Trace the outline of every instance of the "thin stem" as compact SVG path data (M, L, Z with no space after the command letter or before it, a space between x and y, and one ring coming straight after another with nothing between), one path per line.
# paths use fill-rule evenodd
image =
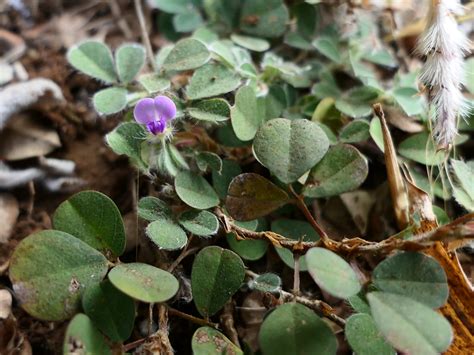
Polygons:
M214 323L211 322L204 319L200 318L194 316L180 311L176 309L172 308L168 306L168 314L170 315L179 317L187 320L199 325L204 326L209 326L214 328L218 328L218 324Z
M124 353L128 352L133 349L144 343L147 339L148 338L142 338L127 344L124 344L122 349Z
M294 277L293 292L295 295L299 295L300 293L300 259L301 255L299 253L295 253L294 256Z
M297 206L303 213L312 226L317 232L320 235L321 239L324 243L329 242L330 239L327 234L315 219L312 214L307 207L302 196L296 193L291 185L289 185L289 189L292 194L293 194L295 198L295 202Z
M154 60L153 50L152 49L150 40L147 32L145 19L141 2L141 0L134 0L134 4L140 27L141 31L142 40L144 44L146 50L149 63L150 66L156 73L158 70L157 66Z

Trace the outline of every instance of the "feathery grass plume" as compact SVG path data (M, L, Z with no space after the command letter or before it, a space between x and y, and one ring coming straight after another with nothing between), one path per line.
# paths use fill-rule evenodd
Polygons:
M454 15L462 14L463 7L458 0L431 0L431 4L427 19L426 27L417 44L417 54L427 58L420 75L420 81L428 88L428 98L434 109L433 119L434 123L433 134L439 148L449 148L457 134L457 118L467 113L468 107L461 90L462 81L464 77L463 65L465 53L469 52L470 42L464 33L459 29Z

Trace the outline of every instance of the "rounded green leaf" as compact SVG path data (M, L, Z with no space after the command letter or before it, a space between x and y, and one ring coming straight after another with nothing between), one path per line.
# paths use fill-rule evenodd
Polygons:
M290 120L281 118L277 118L269 121L261 126L255 136L254 143L254 152L260 163L266 167L280 179L283 183L291 183L295 181L320 161L325 154L329 146L328 138L321 128L316 123L303 119Z
M367 295L371 310L372 315L379 330L391 345L401 352L411 354L437 354L442 353L447 350L453 338L453 334L449 322L439 314L427 306L410 298L394 294L382 292L372 292Z
M217 206L219 203L219 198L214 190L208 182L201 176L188 171L180 171L175 178L175 189L177 194L183 202L196 209L206 209Z
M118 75L120 79L123 83L127 83L133 80L143 67L145 63L145 50L143 46L136 43L132 43L128 44L124 44L118 48L115 54L115 58L117 69Z
M283 190L265 178L260 175L252 173L245 173L239 175L233 179L229 186L226 201L226 209L233 218L240 221L246 221L255 219L266 215L289 202L289 195Z
M341 63L341 54L338 45L337 40L331 37L324 36L318 38L312 42L312 45L322 54L333 61L337 63Z
M365 102L361 101L354 100L350 98L338 98L335 102L335 106L337 110L348 116L353 118L357 118L369 116L372 112L372 108L371 105Z
M433 140L428 133L424 132L419 133L409 137L400 143L397 150L400 155L404 157L425 165L439 165L443 163L445 159L445 153L442 151L437 151L434 145Z
M128 264L120 264L114 267L108 274L109 279L114 286L127 295L140 301L151 303L165 302L175 295L179 288L179 284L177 280L171 273L153 266L141 263L130 263Z
M106 135L106 140L111 149L118 155L126 155L140 168L144 170L146 165L141 156L141 143L146 139L146 133L144 128L142 125L132 122L125 122L116 127L114 130Z
M217 217L212 213L208 211L190 210L182 213L179 217L179 222L181 226L191 233L195 235L202 236L210 236L216 234L219 228L219 223Z
M251 86L242 86L237 92L235 99L235 104L231 110L231 121L233 129L236 135L240 140L245 141L253 139L259 127L264 119L264 112L257 98L254 88Z
M74 195L70 198L62 203L57 209L53 217L53 223L55 228L75 236L106 255L110 253L114 256L120 256L123 252L125 248L126 239L124 226L120 212L115 204L110 198L103 194L95 191L83 191Z
M274 232L284 236L284 237L296 240L309 241L315 241L319 240L319 236L311 225L307 222L298 220L283 219L279 219L271 222L271 230ZM294 259L293 254L290 250L283 248L275 248L279 256L286 265L291 268L294 268ZM300 270L303 271L307 271L306 257L304 255L299 258Z
M149 94L160 92L167 90L170 86L170 83L169 79L161 77L159 74L155 73L151 73L149 74L141 75L138 80L139 82Z
M417 300L432 308L438 308L446 303L449 293L446 274L444 270L436 260L429 256L415 252L401 252L382 261L374 270L372 278L375 287L382 291L403 295Z
M402 87L394 90L393 95L396 101L402 108L409 117L414 115L421 114L425 109L423 101L423 97L420 94L417 89L410 87Z
M148 2L151 7L158 8L164 12L176 14L183 13L189 11L193 6L193 0L152 0Z
M214 99L202 100L192 105L187 111L191 117L199 120L211 122L220 122L228 120L230 116L230 107L227 101L221 98L216 98Z
M205 44L198 40L193 38L186 38L177 42L166 58L163 64L163 69L167 71L176 70L178 71L194 69L200 67L209 61L210 57L210 53Z
M244 265L239 256L233 252L217 246L211 246L203 249L198 253L194 261L192 269L191 280L192 292L195 304L200 314L206 317L213 315L222 308L225 304L240 287L244 279L245 274Z
M376 117L375 117L371 120L370 125L370 127L369 132L371 137L381 151L384 152L384 145L383 134L380 120Z
M193 9L188 10L188 11L174 15L172 20L175 31L184 33L193 31L199 27L203 24L203 19L199 11Z
M210 152L202 151L197 154L196 159L196 163L199 169L203 172L205 172L209 169L218 173L222 173L222 169L223 163L221 158L217 154Z
M196 70L192 77L186 90L186 94L189 99L193 100L215 96L227 93L233 91L240 85L241 79L234 71L229 69L223 65L215 63L211 64L208 64Z
M232 160L224 159L222 162L222 169L221 174L215 170L212 171L212 183L214 188L218 195L221 199L225 199L227 195L229 185L235 176L240 175L241 171L240 165L236 162Z
M396 353L394 349L387 343L378 330L372 317L368 314L355 314L347 319L345 327L345 335L353 351L358 355L371 355L375 354L380 355L395 355Z
M339 135L341 142L348 143L354 143L363 141L367 140L370 136L370 125L367 121L363 120L355 120L344 126Z
M135 303L133 299L116 289L108 280L88 287L85 291L82 298L82 304L84 311L93 322L95 326L114 342L126 341L130 336L134 327L135 313Z
M346 299L357 294L361 289L361 284L356 274L352 268L343 258L331 251L326 249L316 247L309 250L306 254L306 261L309 273L321 289L336 297Z
M110 88L104 89L97 92L93 97L93 104L95 109L99 114L104 115L109 115L117 113L121 111L126 107L127 103L127 90L123 88L112 87Z
M231 36L231 40L238 45L253 51L259 52L263 52L269 49L270 47L270 43L266 40L259 38L252 37L239 35L237 34L232 34Z
M301 304L295 303L287 303L278 307L266 317L260 329L259 337L259 341L263 354L274 355L286 355L290 354L295 355L311 354L326 355L335 355L337 350L337 340L328 325L311 310Z
M282 0L245 0L241 10L240 25L240 29L244 32L252 35L264 37L280 37L285 31L287 22L289 21L289 13L287 8L284 4Z
M267 292L276 293L281 290L281 282L282 284L281 278L277 275L273 273L266 273L256 277L256 278L249 282L249 288L263 292Z
M72 319L67 328L63 346L63 354L66 355L77 354L92 355L96 354L105 355L113 354L112 353L101 333L97 330L91 320L87 315L79 313Z
M168 250L175 250L183 248L187 242L187 236L185 232L176 224L172 221L166 218L160 218L153 222L148 225L146 229L146 233L149 238L161 249Z
M67 58L70 64L76 69L88 75L107 83L111 83L117 81L117 77L115 71L112 54L109 48L103 42L89 40L70 48L67 54Z
M169 206L163 201L155 197L151 196L148 196L141 199L138 204L138 216L143 219L150 221L154 221L162 218L171 217L171 210Z
M231 249L241 256L243 259L253 261L260 259L264 256L268 248L268 242L265 240L237 240L235 234L229 233L226 237L228 243Z
M302 193L306 196L316 198L333 196L356 189L364 182L368 174L368 163L366 158L353 146L344 144L339 144L330 148L324 157L311 171Z
M10 266L9 273L15 294L23 309L36 318L53 321L60 321L70 317L77 312L84 289L100 282L107 272L107 259L100 253L82 241L64 232L48 230L40 232L29 236L21 241L16 248L10 260Z
M243 355L243 352L221 333L217 330L213 328L209 327L200 327L194 332L192 339L192 350L194 355L226 354L231 355Z

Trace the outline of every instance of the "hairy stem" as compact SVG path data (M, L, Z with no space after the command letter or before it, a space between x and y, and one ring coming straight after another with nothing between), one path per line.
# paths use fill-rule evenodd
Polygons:
M158 69L154 59L153 51L151 45L146 26L146 23L143 11L141 0L134 0L135 9L140 27L141 31L142 40L144 44L145 48L147 52L147 56L150 67L156 72Z

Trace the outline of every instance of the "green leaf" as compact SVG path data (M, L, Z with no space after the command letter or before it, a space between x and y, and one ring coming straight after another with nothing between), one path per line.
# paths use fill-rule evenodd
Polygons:
M179 216L179 222L181 226L194 235L203 236L207 237L216 234L219 228L219 222L217 218L213 213L206 211L192 210L184 212Z
M364 55L364 59L373 63L384 66L390 68L396 68L398 65L396 60L388 50L384 48L382 48L378 50L372 50Z
M356 274L352 268L343 258L331 251L326 249L316 247L309 250L306 254L306 261L309 273L321 289L336 297L346 299L357 294L361 289L361 284Z
M413 135L402 141L398 147L398 153L404 157L425 165L438 165L443 163L445 159L445 154L442 150L437 152L435 147L433 143L433 139L426 132L422 132L417 134Z
M89 40L70 48L67 54L67 58L70 64L76 69L90 76L108 83L112 83L117 81L117 77L114 66L112 54L109 48L103 42Z
M118 48L115 54L115 59L117 68L117 72L120 79L123 83L128 83L132 81L141 70L145 63L145 50L143 46L135 43L125 44Z
M226 236L227 242L232 250L244 259L247 260L253 261L257 260L261 258L266 254L268 247L268 242L265 240L238 240L234 233L228 233ZM239 227L248 229L254 231L258 230L262 230L260 221L258 220L246 221L248 222L237 221L233 222Z
M420 114L424 111L423 98L416 89L409 87L401 87L403 88L398 88L393 91L393 95L396 101L402 108L409 117L415 115Z
M339 111L348 116L354 118L359 118L369 116L372 112L372 107L367 103L359 101L354 100L350 98L338 98L335 102L335 106Z
M151 196L148 196L141 199L138 203L138 215L139 217L148 221L154 221L162 218L171 217L171 210L169 206L163 201L155 197Z
M212 183L216 192L221 199L225 199L227 195L229 185L234 177L241 173L241 169L239 164L233 160L226 159L222 161L222 172L220 173L214 170L212 172Z
M259 337L259 341L263 354L274 355L286 355L290 354L299 355L307 354L330 355L335 355L337 350L337 340L328 325L311 310L301 304L295 303L287 303L278 307L266 317L260 329Z
M437 261L431 257L420 253L412 252L401 252L382 261L375 269L372 276L374 286L379 290L409 297L423 303L432 308L438 308L445 304L447 300L449 292L446 275L443 269Z
M245 0L241 8L240 25L240 29L247 34L263 37L279 37L286 31L286 25L289 20L289 15L287 7L284 5L282 0Z
M456 186L452 186L453 194L454 199L455 198L456 202L466 209L468 211L473 212L474 210L474 200L470 198L470 197L463 189Z
M191 280L192 292L195 304L200 314L206 317L212 316L224 306L224 305L240 287L244 279L245 274L244 265L240 257L233 252L216 246L211 246L203 249L199 252L195 258L192 269Z
M439 314L427 306L410 298L394 294L382 292L372 292L367 295L373 317L377 327L391 345L401 352L411 354L437 354L442 353L447 350L453 338L453 334L449 322Z
M161 218L147 225L146 232L147 236L161 249L168 250L175 250L183 248L186 244L188 239L186 233L176 224L172 221L166 218Z
M230 107L227 101L221 98L216 98L214 99L203 100L193 104L187 111L191 117L199 120L211 122L220 122L228 120L230 116Z
M358 355L371 355L375 354L380 355L395 355L396 353L394 349L388 344L379 332L373 319L369 314L355 314L347 319L345 327L345 335L353 351Z
M123 110L127 105L127 90L122 88L114 87L101 90L94 94L93 98L93 102L94 108L99 114L104 115L109 115L117 113Z
M235 104L231 110L231 121L234 132L239 139L243 141L248 141L253 139L259 127L265 118L264 113L259 105L255 91L252 86L242 86L237 92L235 99Z
M206 180L201 176L189 171L180 171L175 178L175 189L177 194L183 202L196 209L206 209L217 206L219 203L219 198L216 192Z
M327 136L316 123L303 119L290 120L281 118L277 118L269 121L262 125L255 136L254 143L254 153L259 162L270 170L279 179L285 183L291 183L295 181L320 161L325 154L329 146L329 142Z
M164 12L169 13L177 14L181 13L186 12L193 8L193 0L151 0L149 3L151 7L157 8Z
M106 135L106 140L111 149L118 155L126 155L141 169L145 170L146 165L141 156L141 143L146 139L146 132L142 125L132 122L125 122L116 127L113 131Z
M266 51L270 48L270 44L267 40L253 37L239 35L237 34L232 34L231 36L231 40L238 45L247 49L258 52L262 52Z
M356 189L364 182L368 174L368 163L366 158L353 146L344 144L340 144L332 146L324 157L311 171L308 179L306 185L303 190L304 195L313 198L326 197L333 196Z
M177 70L178 71L194 69L202 66L208 62L210 58L210 53L205 44L196 39L190 38L186 38L177 42L164 61L163 65L163 69L167 71Z
M52 321L59 321L69 318L79 309L81 297L84 289L100 282L107 272L107 259L100 253L82 241L64 232L48 230L33 234L22 240L16 248L10 260L9 274L15 294L23 309L36 318Z
M85 290L82 300L82 304L84 311L90 318L93 322L95 326L114 342L126 341L130 336L134 327L135 313L135 304L134 300L118 290L107 280L99 284L92 285Z
M191 32L203 25L203 19L199 11L193 9L188 11L177 14L173 17L173 23L174 29L178 32L182 33Z
M158 70L161 70L166 59L174 47L174 44L167 44L169 45L165 45L160 48L156 55L155 60L157 67Z
M159 74L155 73L149 73L151 74L146 74L139 77L138 81L145 89L150 94L164 91L170 88L170 81L166 78L161 77Z
M464 191L468 195L471 200L474 200L474 163L469 165L462 161L458 160L451 159L451 165L458 184Z
M239 86L241 81L239 77L235 72L220 64L208 64L195 71L195 72L191 79L186 91L187 97L192 100L193 100L215 96L227 93L233 91Z
M209 167L212 171L216 171L218 174L222 173L222 169L223 163L221 158L217 154L210 152L202 151L204 152L199 152L197 156L196 157L196 163L198 167L202 172L206 172Z
M94 327L94 325L87 315L79 313L72 319L67 328L63 346L63 354L66 355L74 354L95 355L95 354L108 355L112 353L100 332Z
M363 313L370 314L370 308L364 295L362 291L358 294L350 297L347 300L352 308L357 312L359 313Z
M294 240L311 241L315 241L319 240L319 236L310 224L304 221L285 219L279 219L271 222L271 230L274 232ZM283 262L290 268L294 268L294 259L293 254L290 250L283 248L274 248ZM308 270L305 256L304 255L299 258L300 271L306 271Z
M370 123L370 130L369 130L371 138L372 138L378 147L383 153L384 151L384 147L383 134L381 125L380 121L377 117L373 117Z
M238 176L233 179L229 186L228 193L226 200L226 208L231 216L237 220L242 221L252 220L266 215L286 204L289 200L288 194L277 186L265 178L255 173L246 173Z
M281 286L282 282L280 277L273 273L266 273L258 276L256 278L249 282L249 287L254 290L257 290L263 292L277 293L281 290Z
M243 355L243 352L221 333L217 330L213 328L209 327L200 327L194 332L192 339L192 350L194 355L208 355L212 354L219 355L217 354L228 355Z
M114 286L127 295L140 301L150 303L158 303L167 301L175 295L179 288L179 284L176 278L168 272L150 265L139 263L131 263L127 264L120 264L114 267L108 274L109 279Z
M120 212L114 202L108 197L100 192L92 191L81 191L59 205L53 217L53 224L55 229L68 233L75 236L106 255L120 256L125 250L126 239L124 226Z
M337 41L331 37L320 37L312 42L312 45L322 54L331 60L337 63L341 63L341 54L339 50Z
M355 120L350 122L350 123L343 127L339 135L341 142L348 143L352 143L361 142L367 140L370 136L370 126L368 122L364 120Z

